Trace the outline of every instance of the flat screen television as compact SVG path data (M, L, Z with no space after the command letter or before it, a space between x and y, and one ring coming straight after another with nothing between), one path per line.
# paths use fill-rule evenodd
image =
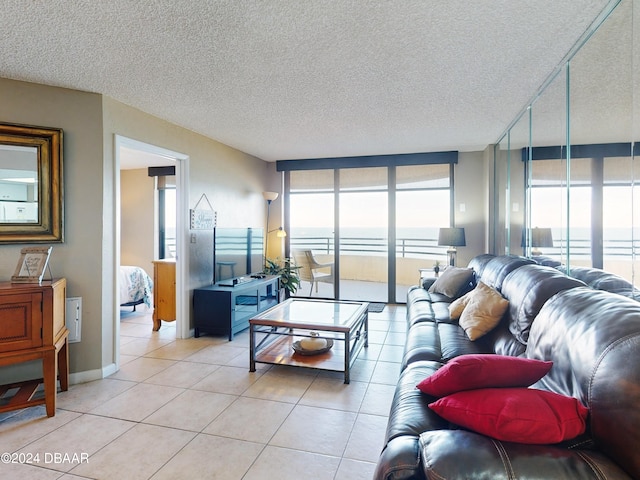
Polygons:
M260 228L223 228L215 227L214 232L214 250L213 254L214 266L214 283L262 272L264 267L264 230Z

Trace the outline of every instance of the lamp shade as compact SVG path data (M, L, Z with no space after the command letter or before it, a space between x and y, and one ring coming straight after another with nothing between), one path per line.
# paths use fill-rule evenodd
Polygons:
M540 228L536 227L531 229L531 247L554 247L551 228ZM522 247L526 247L526 237L525 235L526 231L523 231Z
M461 246L466 246L465 233L464 228L460 227L453 228L440 228L438 238L438 245L443 246L450 246L454 247Z
M262 194L265 200L269 202L270 202L277 199L279 194L277 193L279 192L272 192L264 191L266 192L262 192Z

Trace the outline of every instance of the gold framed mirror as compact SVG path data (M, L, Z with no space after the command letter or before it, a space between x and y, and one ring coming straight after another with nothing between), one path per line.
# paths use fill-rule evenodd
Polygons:
M62 149L63 129L0 123L0 243L47 243L63 241L63 206Z

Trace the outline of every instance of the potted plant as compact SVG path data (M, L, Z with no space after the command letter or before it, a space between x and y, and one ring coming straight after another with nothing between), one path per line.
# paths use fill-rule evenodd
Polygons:
M266 259L263 273L270 275L280 275L280 289L285 291L285 296L287 297L296 292L299 286L300 282L298 271L301 268L292 264L292 260L289 258L278 258L274 260L270 259Z
M433 267L433 270L435 274L435 276L438 276L440 269L440 261L438 260L436 260Z

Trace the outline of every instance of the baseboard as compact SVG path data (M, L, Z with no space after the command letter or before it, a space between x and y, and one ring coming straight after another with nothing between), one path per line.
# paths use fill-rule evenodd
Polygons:
M69 383L73 385L74 384L79 384L101 379L109 376L117 371L116 364L109 364L101 369L97 369L73 373L69 374Z

